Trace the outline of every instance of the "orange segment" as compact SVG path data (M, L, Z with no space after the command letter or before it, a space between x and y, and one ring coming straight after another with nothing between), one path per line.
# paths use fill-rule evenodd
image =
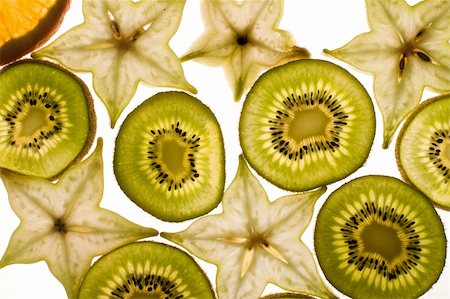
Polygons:
M22 36L36 27L41 19L45 17L52 6L54 6L57 0L36 0L32 1L26 0L0 0L0 46L1 46L8 41Z

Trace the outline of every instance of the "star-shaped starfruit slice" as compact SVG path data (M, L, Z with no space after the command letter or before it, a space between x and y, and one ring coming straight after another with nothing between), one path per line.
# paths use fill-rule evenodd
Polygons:
M84 0L83 5L83 13L85 21L64 34L48 46L33 54L34 59L46 57L59 62L73 71L84 71L93 73L93 86L97 94L107 107L111 120L111 128L114 126L121 113L132 98L140 81L153 86L170 87L177 88L196 93L196 89L186 81L180 60L167 43L176 32L180 23L185 1L181 0L132 1L128 0L119 1L115 0Z
M263 1L247 1L220 0L216 1L202 1L202 11L205 31L191 47L188 53L181 57L182 61L193 59L198 59L206 64L223 66L228 80L234 91L234 100L239 101L244 93L255 81L261 72L269 68L292 60L309 57L309 52L305 49L296 46L294 39L290 33L277 28L282 16L283 6L283 1L279 0Z
M427 86L439 91L450 91L450 1L442 0L429 0L421 2L411 7L404 0L394 0L384 1L366 0L368 19L371 31L357 36L343 47L331 51L323 50L327 53L352 65L357 68L374 74L374 94L383 116L384 122L384 135L383 148L387 148L396 130L401 122L418 104L422 96L423 88Z
M270 202L262 186L252 174L241 155L236 177L224 194L222 214L206 216L197 220L184 231L176 233L162 233L162 236L184 247L194 255L218 266L217 281L217 292L220 299L234 298L239 299L255 299L259 297L269 282L291 291L308 293L324 298L335 297L324 285L318 273L312 254L308 248L301 240L301 236L311 220L315 203L319 196L325 192L325 187L305 193L286 196Z
M5 253L0 262L0 268L15 263L32 263L44 260L52 273L63 285L70 299L76 298L79 286L83 277L89 268L94 257L108 252L117 247L136 240L156 235L157 231L134 224L115 213L99 207L103 192L102 140L100 138L95 152L87 159L70 167L56 183L39 178L19 175L3 170L0 175L6 187L11 207L20 219L21 223L13 234Z

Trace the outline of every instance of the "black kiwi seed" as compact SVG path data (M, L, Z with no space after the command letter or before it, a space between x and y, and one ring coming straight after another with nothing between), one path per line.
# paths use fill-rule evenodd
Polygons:
M280 152L291 160L303 159L307 155L315 151L322 150L329 150L334 152L339 146L339 135L343 127L347 125L346 119L349 117L343 109L338 100L332 95L327 95L327 91L320 92L318 89L316 93L312 93L300 95L296 95L292 94L283 101L286 111L281 108L273 112L273 118L267 121L272 125L269 129L273 137L271 141L273 150ZM325 136L320 136L302 141L296 145L291 141L287 140L283 134L287 122L293 118L292 113L288 113L289 110L295 109L300 107L308 109L319 109L326 114L331 115L333 119L329 128L329 133Z
M147 154L148 154L147 158L151 161L150 164L151 169L155 170L158 174L155 178L159 185L167 182L167 191L177 190L182 188L186 180L190 180L193 182L201 176L196 168L196 154L201 145L200 140L202 139L195 134L189 134L181 128L180 123L178 122L170 125L170 129L152 129L149 131L152 138L148 143L149 144ZM189 171L180 178L173 177L168 169L160 159L157 154L158 141L161 136L172 134L176 134L182 142L188 145L187 158L189 166Z
M430 140L430 144L428 154L428 158L443 176L442 183L444 184L448 184L450 179L450 173L449 169L445 164L443 159L441 156L443 153L444 141L450 142L450 137L449 130L438 130L431 136Z
M60 111L55 101L55 99L58 95L54 92L49 95L49 88L35 87L27 92L23 87L15 96L14 106L8 110L4 111L2 117L9 125L9 140L10 144L17 147L30 148L38 150L45 146L47 142L51 142L55 132L63 129L63 125L59 118ZM49 122L42 124L43 130L35 132L31 132L30 137L25 140L21 136L20 127L18 129L17 126L24 126L22 123L18 123L13 120L23 119L30 113L30 109L33 109L39 113L44 114L48 117Z

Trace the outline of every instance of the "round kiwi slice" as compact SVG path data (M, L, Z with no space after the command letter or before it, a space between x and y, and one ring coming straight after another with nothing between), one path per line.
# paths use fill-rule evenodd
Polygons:
M53 63L43 61L27 59L8 65L0 71L0 167L8 169L23 174L46 178L54 178L72 163L81 159L89 149L92 144L95 134L96 124L92 98L86 85L75 75Z
M428 198L415 189L397 179L383 176L366 176L349 182L332 193L319 212L314 234L314 242L319 264L330 283L343 293L354 298L415 298L426 292L438 279L444 267L446 251L446 239L441 221Z
M172 246L154 242L138 242L129 244L114 250L101 258L94 264L86 275L79 290L78 299L142 299L146 298L165 299L187 299L192 298L211 299L215 297L211 284L204 272L188 254Z
M367 158L374 139L375 129L375 118L373 105L370 97L360 82L344 69L332 63L319 60L305 59L288 63L268 71L259 78L248 94L242 110L239 127L241 145L246 159L259 174L278 187L292 191L305 191L337 181L349 175L361 166Z
M128 115L121 127L117 138L114 156L114 172L121 188L130 199L143 209L158 218L167 221L182 221L194 218L207 213L218 205L222 197L225 180L225 167L223 138L218 122L210 109L195 98L182 92L163 92L155 95L147 100Z
M436 206L449 210L450 208L450 94L447 94L427 100L420 105L406 121L399 134L396 145L396 151L397 164L404 179L412 184L428 196Z

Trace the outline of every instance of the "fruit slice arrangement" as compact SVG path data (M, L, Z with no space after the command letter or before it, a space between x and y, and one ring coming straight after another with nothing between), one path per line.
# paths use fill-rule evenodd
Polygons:
M438 206L445 209L450 209L450 95L448 94L427 100L420 105L408 119L400 132L396 147L396 152L397 162L401 173L405 180L411 183L424 193Z
M0 167L24 174L47 178L55 177L70 165L81 159L89 149L95 136L96 120L91 95L85 84L73 74L59 66L49 62L30 60L25 60L9 65L0 71Z
M259 78L248 94L243 107L239 125L240 141L245 156L249 163L260 175L281 188L293 191L308 190L334 182L347 176L361 166L367 158L372 144L375 132L375 115L370 97L359 81L346 71L336 65L325 61L305 59L292 62L268 71Z
M181 221L197 217L207 213L218 205L222 197L225 181L225 173L224 148L222 135L218 122L209 108L192 96L179 92L166 92L157 94L146 101L128 115L120 129L116 142L114 157L114 172L121 188L136 204L151 214L163 220L170 221Z
M120 299L156 298L173 299L192 299L196 298L207 299L215 299L215 295L210 282L205 274L193 259L186 253L169 245L153 242L140 242L129 244L117 249L104 256L95 263L87 274L81 286L78 298L83 299L101 298Z
M222 65L234 91L235 100L239 100L254 82L243 105L239 123L239 141L243 149L236 177L225 192L225 150L221 128L211 109L197 99L183 92L161 92L146 100L126 117L116 137L113 170L120 188L137 205L162 221L180 222L207 214L222 201L222 213L199 218L181 232L162 233L162 237L186 248L193 255L217 266L216 290L190 255L166 244L151 242L125 244L156 235L156 230L132 223L115 213L99 207L103 194L102 137L91 157L79 162L93 142L96 126L91 95L80 79L61 67L45 61L25 60L5 66L0 73L0 176L8 192L9 203L20 221L0 262L0 268L15 263L33 263L43 259L66 290L69 299L114 298L119 299L164 298L259 299L270 283L289 292L267 295L263 299L335 298L320 276L313 254L301 238L312 219L314 206L329 184L343 179L361 167L368 157L375 135L375 114L369 94L349 72L330 62L308 59L308 50L297 47L290 33L277 28L282 15L283 1L203 1L202 10L206 30L181 60L197 59L208 64ZM401 174L412 186L390 177L370 176L353 180L331 193L318 214L313 240L319 263L328 281L340 292L355 298L408 298L421 296L437 281L445 266L446 242L443 225L427 195L436 206L450 208L448 180L450 176L450 94L424 102L408 119L399 136L396 152ZM108 109L112 127L134 95L139 82L197 92L184 77L181 62L168 44L180 23L185 0L126 1L83 0L84 23L67 32L32 57L54 59L74 70L93 72L93 87ZM383 148L387 147L399 123L418 102L424 86L450 91L449 1L429 0L411 7L401 1L366 1L371 32L358 36L347 45L327 53L376 74L374 90L385 121ZM0 2L0 58L11 61L45 41L63 17L68 1L39 0L27 5L20 15L10 9L24 0ZM259 174L275 185L289 191L305 191L271 201L247 165L245 157ZM104 254L98 261L88 270L94 257ZM274 66L262 76L254 83L259 73Z
M2 0L0 3L0 65L11 62L21 57L42 45L56 32L70 4L70 0L39 0L35 1L21 0Z
M428 290L437 280L443 270L446 252L446 239L440 218L428 199L421 193L404 183L394 178L379 176L366 176L349 182L333 192L322 207L318 215L314 236L315 247L319 263L329 281L343 293L354 298L416 298Z

